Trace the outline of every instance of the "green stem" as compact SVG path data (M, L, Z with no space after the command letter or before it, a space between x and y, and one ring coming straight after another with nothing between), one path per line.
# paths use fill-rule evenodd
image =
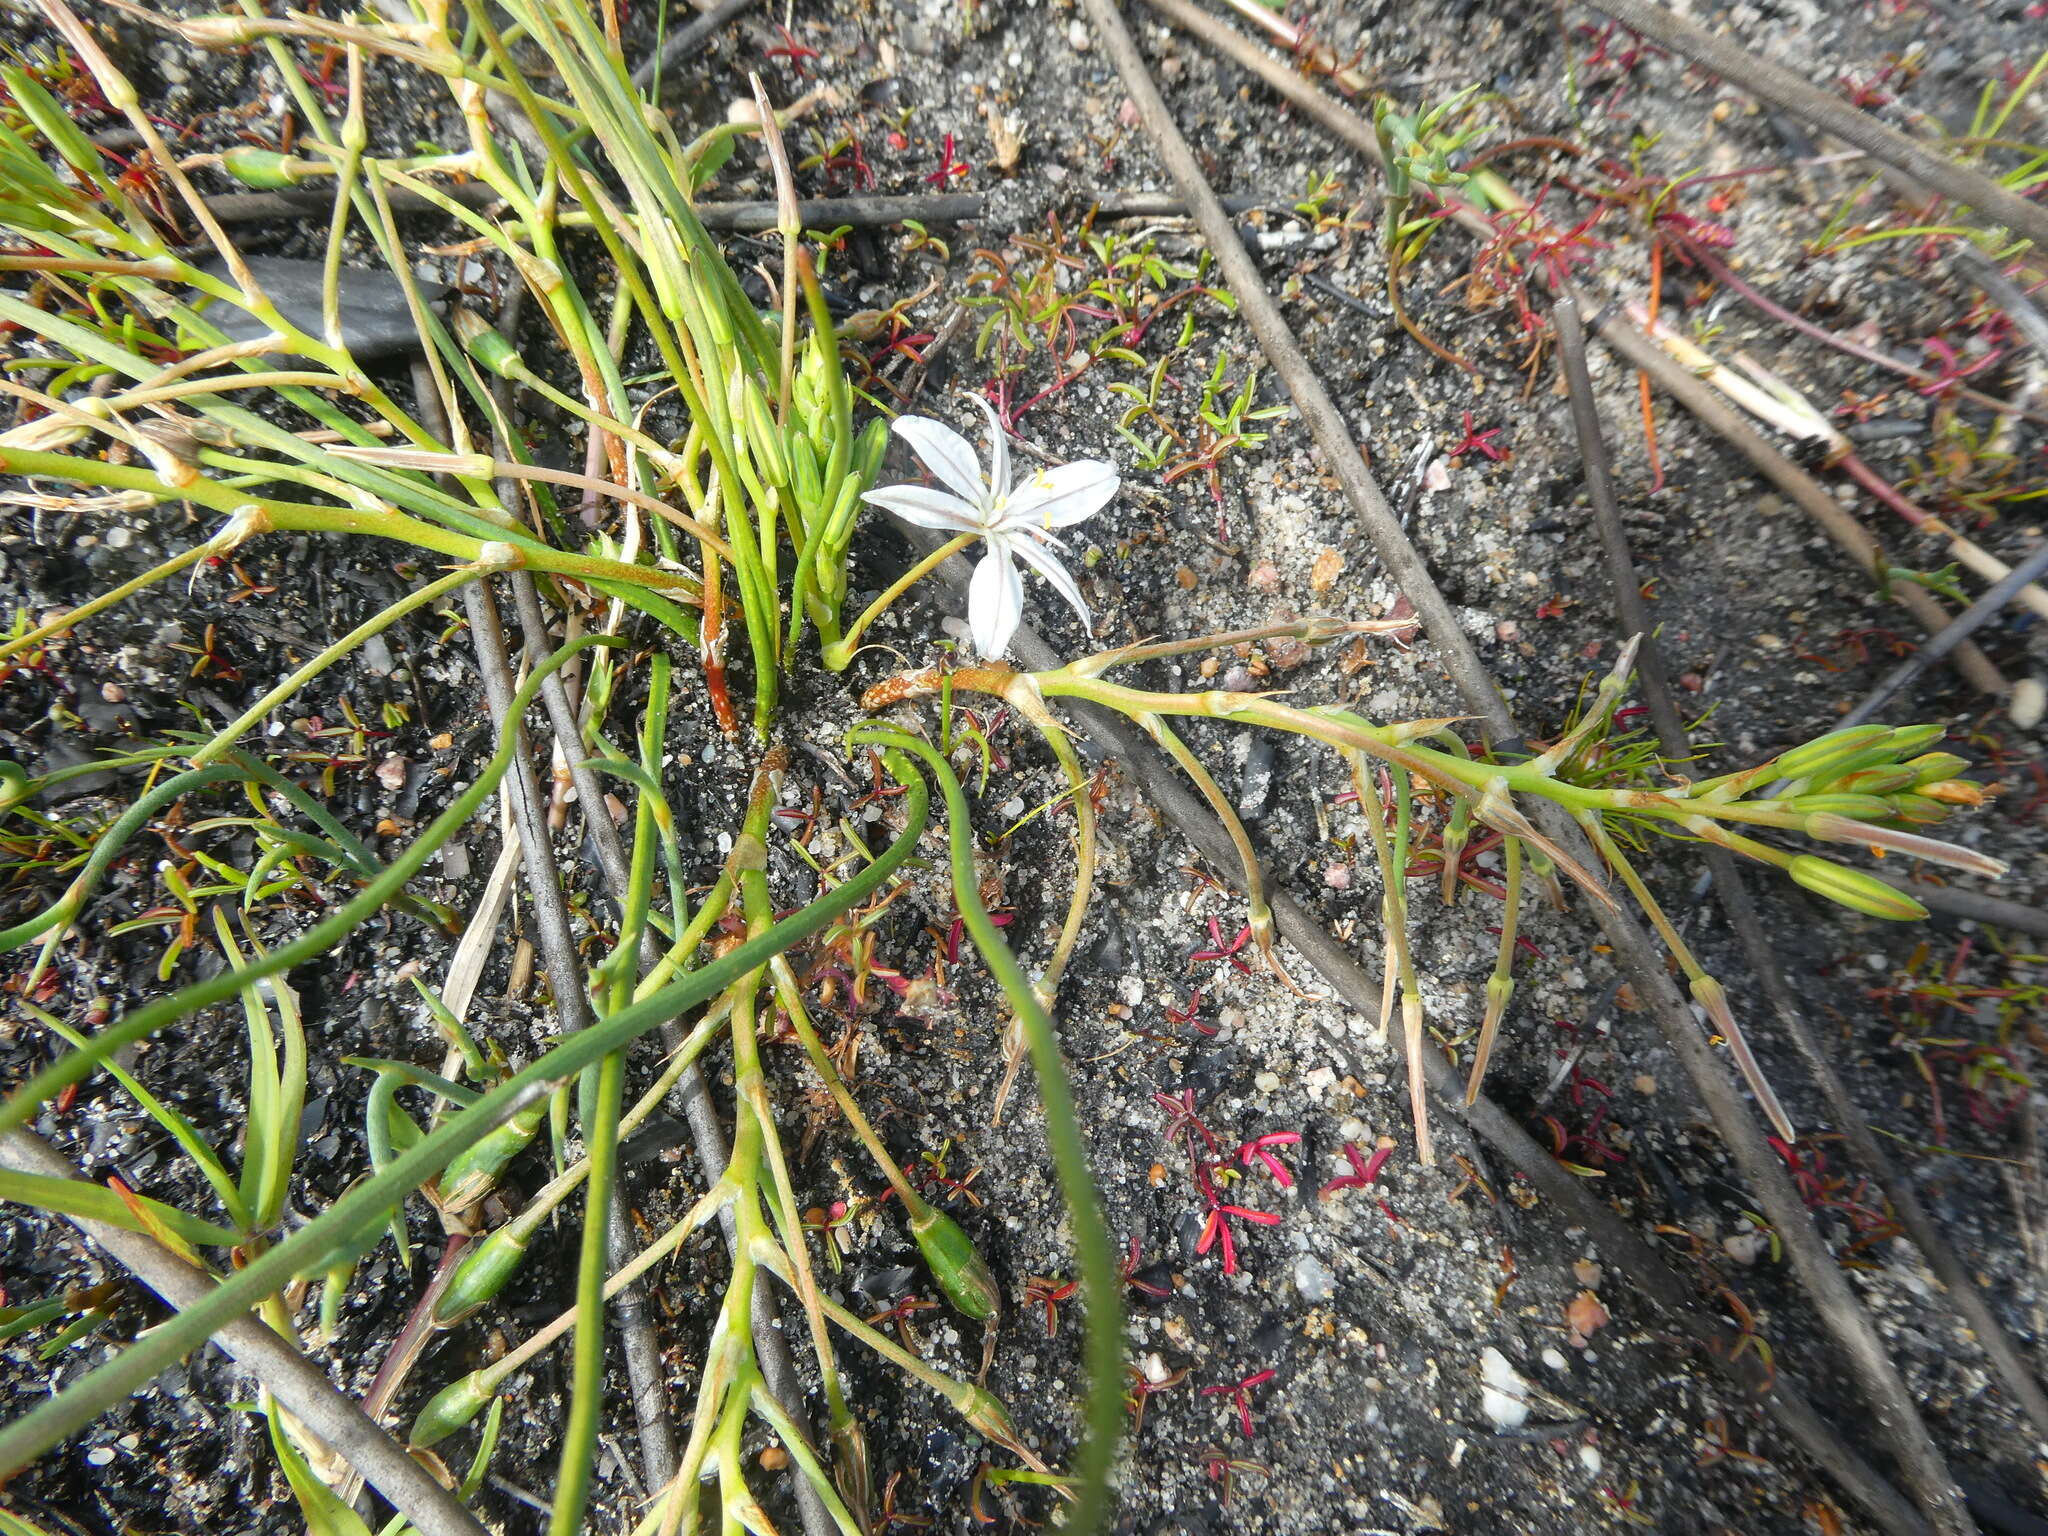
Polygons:
M825 664L834 672L843 671L851 662L864 632L907 591L949 558L975 541L977 534L963 533L953 537L921 559L878 596L838 640L827 643L823 649Z
M258 724L270 711L347 654L410 613L429 604L488 571L506 569L513 561L503 559L495 561L481 561L462 567L420 589L377 614L298 668L191 756L192 767L202 767L223 755L243 734Z
M899 778L910 771L903 755L920 758L939 786L946 803L955 900L967 931L1025 1028L1045 1110L1047 1136L1074 1231L1074 1241L1086 1299L1086 1436L1075 1458L1078 1491L1067 1529L1091 1535L1105 1525L1109 1514L1109 1475L1124 1424L1120 1281L1099 1196L1090 1172L1073 1092L1052 1020L980 899L972 825L964 793L946 760L929 744L896 730L867 726L855 729L852 741L881 746Z
M905 832L868 867L834 891L655 995L566 1040L395 1158L389 1169L338 1197L327 1211L217 1286L202 1302L183 1310L110 1362L84 1376L0 1432L0 1477L18 1471L298 1274L318 1271L338 1245L370 1223L381 1223L390 1207L503 1122L575 1076L583 1067L720 992L785 949L812 937L873 894L912 853L923 832L930 799L922 779L911 773L905 780ZM74 1053L41 1073L0 1108L0 1131L23 1124L49 1095L88 1072L108 1053L205 1003L220 1000L255 978L253 968L147 1007L97 1036L90 1051ZM521 690L492 763L465 798L461 820L437 819L438 839L423 838L391 872L379 899L409 876L473 811L510 765L514 749L511 727L546 676L589 642L579 640L547 660ZM354 912L346 924L323 923L299 943L274 951L262 969L272 974L326 949L370 913Z

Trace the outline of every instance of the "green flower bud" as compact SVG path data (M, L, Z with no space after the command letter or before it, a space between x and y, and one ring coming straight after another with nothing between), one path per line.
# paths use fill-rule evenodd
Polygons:
M1812 855L1796 855L1786 868L1794 880L1805 888L1853 910L1886 920L1907 921L1925 919L1928 910L1913 898L1897 890L1867 872Z
M1786 752L1777 759L1776 768L1782 777L1819 779L1825 776L1822 771L1891 737L1891 728L1875 725L1863 725L1835 731Z
M1953 778L1958 774L1967 770L1970 765L1965 759L1955 754L1946 752L1935 752L1916 757L1902 765L1916 770L1915 786Z
M1832 791L1861 795L1884 795L1911 788L1916 780L1916 770L1897 764L1860 769L1834 779L1829 786Z
M1947 819L1955 807L1939 800L1916 793L1904 793L1887 797L1891 818L1908 826L1934 826Z
M1892 732L1891 745L1895 759L1904 759L1919 753L1944 739L1948 733L1946 727L1934 723L1897 728Z
M1895 814L1892 802L1884 796L1873 794L1825 792L1798 796L1787 802L1788 809L1807 814L1828 812L1854 820L1880 820Z
M768 485L779 488L789 485L790 469L782 438L782 431L775 423L764 394L753 380L742 375L741 410L746 439L762 478Z

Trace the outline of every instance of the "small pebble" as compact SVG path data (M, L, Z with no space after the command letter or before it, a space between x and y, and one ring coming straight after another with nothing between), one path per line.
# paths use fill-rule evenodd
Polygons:
M2015 684L2008 704L2008 718L2014 726L2022 730L2032 730L2040 724L2048 707L2048 686L2041 678L2029 676Z
M1527 1398L1530 1387L1496 1347L1488 1346L1481 1354L1481 1372L1483 1381L1482 1408L1488 1419L1503 1430L1518 1428L1528 1421L1530 1410Z
M1087 25L1078 17L1070 22L1067 32L1068 43L1074 51L1082 53L1088 52L1093 44Z
M1293 1277L1296 1288L1303 1300L1313 1305L1328 1301L1334 1294L1336 1277L1329 1267L1313 1255L1305 1254L1297 1258L1293 1267Z

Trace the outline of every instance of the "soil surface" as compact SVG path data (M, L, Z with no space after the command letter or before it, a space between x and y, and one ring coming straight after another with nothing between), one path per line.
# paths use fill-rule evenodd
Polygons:
M1855 1507L1674 1335L1582 1233L1437 1108L1443 1161L1417 1167L1403 1069L1373 1020L1345 1013L1284 948L1295 992L1233 941L1244 903L1208 875L1113 762L1094 763L1105 832L1098 891L1058 1004L1112 1231L1133 1256L1128 1349L1143 1422L1126 1444L1118 1528L1138 1532L1862 1532ZM791 137L807 197L972 191L982 220L854 231L826 278L850 314L910 300L900 333L874 321L876 397L918 388L915 405L980 437L979 389L1051 460L1111 459L1125 493L1072 533L1093 638L1036 577L1026 617L1068 654L1312 613L1376 618L1409 612L1231 306L1214 290L1199 240L1174 216L1087 222L1097 200L1168 188L1113 66L1070 4L811 1L727 27L663 96L685 136L719 120L758 70L777 100L824 92ZM1578 453L1541 320L1475 275L1474 242L1439 230L1403 283L1415 323L1474 372L1428 354L1394 324L1373 169L1135 3L1129 19L1218 191L1255 202L1244 235L1415 540L1532 740L1550 740L1620 643ZM1949 356L1989 395L2038 390L2041 362L1958 270L1939 239L1815 250L1867 173L1739 91L1640 44L1590 12L1487 0L1438 6L1298 4L1287 14L1410 110L1477 86L1470 152L1520 142L1492 163L1562 227L1586 226L1580 275L1606 299L1641 299L1652 281L1639 187L1694 174L1675 202L1743 277L1815 324L1932 368ZM1752 882L1811 1027L2030 1360L2039 1361L2045 1278L2038 1244L2047 1212L2033 1132L2042 1043L2040 941L1946 918L1893 926L1821 902L1785 882ZM1920 637L1897 606L1742 460L1659 398L1653 464L1636 379L1596 350L1594 374L1627 526L1704 757L1699 773L1749 764L1827 729ZM1634 1006L1579 899L1525 911L1516 993L1487 1089L1698 1283L1885 1470L1864 1406L1681 1070ZM1003 1070L1000 994L950 930L941 864L877 928L876 960L905 979L818 1015L828 1038L858 1036L856 1092L892 1148L980 1243L1006 1294L987 1383L1057 1463L1071 1450L1080 1382L1078 1301L1046 1301L1073 1272L1028 1070L994 1120ZM237 715L292 663L434 573L367 544L274 537L95 619L0 687L0 745L33 772ZM300 695L262 745L376 847L389 850L446 804L489 751L490 730L458 610L416 615ZM89 1531L238 1533L296 1528L250 1386L208 1351L165 1375L16 1481L23 1514ZM1958 459L1957 422L1989 434L1990 414L1796 335L1671 253L1662 260L1665 317L1722 356L1747 351L1833 414L1883 476L2016 560L2041 538L2044 431L2021 422L1999 449ZM1815 1219L1885 1338L1952 1466L1972 1485L2047 1510L2041 1445L1840 1147L1787 1043L1749 1006L1753 1042L1794 1121ZM1963 133L1986 81L2004 82L2042 38L2020 1L1739 7L1726 19L1749 47L1866 100L1894 123ZM409 978L445 976L454 940L389 914L292 974L308 1026L311 1082L293 1210L316 1213L367 1169L363 1100L371 1080L342 1057L439 1057ZM1298 739L1192 726L1186 733L1258 840L1276 879L1379 967L1379 884L1341 763ZM794 844L822 809L808 853L827 858L843 816L883 834L893 812L838 749L863 688L965 634L933 585L899 607L848 675L803 669L788 681L793 757L771 870L780 902L814 889ZM927 1392L847 1345L840 1355L898 1525L1045 1522L1042 1489L976 1485L990 1450ZM807 1205L853 1208L833 1288L869 1315L930 1292L894 1204L787 1039L766 1047ZM1072 889L1071 819L1034 810L1065 787L1042 742L980 707L989 880L1026 966L1042 964ZM2010 861L1998 894L2036 904L2048 888L2048 781L2038 735L1937 669L1881 718L1950 726L1949 746L1998 794L1947 834ZM1460 705L1427 639L1199 652L1137 671L1148 687L1278 686L1379 720L1455 715ZM234 857L235 827L146 834L113 869L36 1001L71 1020L163 991L169 839ZM74 603L188 546L207 526L179 509L78 515L15 507L0 522L0 592L31 617ZM112 14L101 16L152 112L183 125L194 153L276 135L283 102L257 54L200 53ZM1410 883L1415 938L1431 1029L1466 1048L1483 1009L1500 905L1482 854L1457 905L1438 902L1433 869ZM38 1127L90 1176L210 1213L193 1166L111 1081L95 1078ZM695 839L693 879L714 877L757 749L717 731L689 657L673 719L671 797ZM541 1531L553 1476L567 1360L558 1351L515 1379L481 1514L504 1532ZM413 1372L394 1423L574 1295L575 1223L564 1222L496 1306L439 1338ZM220 1009L155 1037L133 1067L165 1099L228 1146L243 1113L241 1014ZM410 1270L386 1242L357 1273L326 1349L345 1391L366 1389L431 1270L439 1237L424 1205ZM523 1062L557 1027L520 903L494 951L469 1019ZM654 1310L679 1414L692 1400L724 1250L710 1237L658 1272ZM8 1303L120 1277L66 1226L0 1209ZM1650 882L1740 1008L1756 996L1692 849L1663 843L1644 859ZM83 1373L162 1314L137 1287L98 1332L42 1359L31 1332L0 1356L0 1395L20 1409ZM662 1231L703 1191L682 1131L640 1145L624 1188L637 1230ZM1226 1152L1275 1134L1229 1195L1235 1259L1206 1243L1180 1099ZM371 102L376 148L459 140L436 92L389 68ZM643 1493L622 1366L590 1530L624 1529ZM499 822L481 820L413 886L420 896L471 911L498 854ZM1087 296L1053 332L1032 327L1053 302L1147 251L1122 295L1149 318L1112 358L1092 353L1118 322ZM972 1376L981 1330L941 1308L903 1315L901 1333L928 1359ZM137 791L133 773L75 779L38 810L78 827L105 823ZM2013 609L1978 638L2013 680L2048 671L2042 626ZM483 298L504 276L449 255L457 227L413 218L422 269ZM1866 494L1842 493L1893 563L1916 573L1948 562ZM859 545L855 586L874 591L905 568L910 549L879 517ZM1532 1387L1527 1423L1503 1425L1482 1396L1494 1350ZM17 1082L48 1059L49 1037L22 1021L0 1025L0 1075ZM314 255L321 232L298 218L244 226L245 249ZM48 868L15 866L4 894L7 921L41 909L61 886ZM766 163L744 149L705 194L710 200L772 195ZM274 946L342 893L308 891L266 915ZM580 468L581 441L536 406L536 450ZM573 816L557 850L587 903L594 869ZM222 964L205 924L168 979L189 982ZM2048 139L2038 86L2005 126L2017 140ZM15 49L55 57L47 31L10 17ZM736 265L779 270L772 241L733 243ZM627 17L635 49L651 47L652 15ZM796 1529L786 1491L770 1499L779 1529Z

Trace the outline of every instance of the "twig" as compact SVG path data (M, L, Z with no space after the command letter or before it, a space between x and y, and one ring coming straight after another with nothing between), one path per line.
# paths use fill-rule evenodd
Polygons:
M1904 376L1923 386L1938 382L1936 374L1844 337L1790 310L1740 276L1699 243L1680 235L1675 242L1686 257L1701 266L1713 279L1770 318L1837 351ZM2048 416L1959 384L1960 395L1994 411L2020 415L2038 423L2048 424ZM1966 243L1959 245L1957 255L1967 252L1977 255L1995 273L1997 268L1972 245ZM2024 297L2008 282L2006 286L2024 303Z
M1649 0L1590 0L1596 7L1638 34L1680 54L1759 99L1779 107L1923 183L1938 194L1969 207L2048 251L2048 209L2029 201L1983 173L1937 153L1785 69L1759 59L1733 42L1713 35Z
M582 1030L593 1022L587 983L571 931L543 802L527 752L521 751L508 771L509 795L544 959L564 1034ZM635 1289L618 1297L613 1309L632 1388L644 1470L675 1466L674 1438L666 1407L665 1369L641 1291ZM464 589L466 613L493 723L502 725L514 688L502 625L486 583L474 582ZM430 428L445 442L450 426L429 372L416 362L412 374L417 405ZM610 1203L606 1235L613 1266L625 1263L636 1247L621 1201ZM516 333L521 290L514 289L500 320ZM515 483L500 482L499 499L509 513L517 511L519 490ZM506 421L506 380L495 380L498 417ZM558 676L549 676L554 695L562 694ZM585 805L602 805L601 796Z
M220 194L204 199L216 220L224 225L274 222L332 212L333 194L328 188L307 186L256 192ZM497 193L484 182L474 181L439 187L444 196L467 207L481 208L497 200ZM406 188L392 187L385 192L394 213L440 212L437 206L423 196Z
M1685 1066L1744 1179L1757 1196L1827 1326L1877 1409L1879 1425L1900 1461L1916 1501L1942 1536L1968 1536L1971 1526L1962 1498L1908 1391L1832 1255L1820 1241L1782 1163L1764 1141L1722 1061L1710 1052L1656 945L1636 922L1619 909L1598 907L1595 916L1668 1045ZM1430 634L1468 706L1498 742L1520 735L1493 681L1455 620L1447 601L1386 504L1344 422L1240 244L1112 0L1083 0L1094 30L1115 62L1159 156L1186 199L1245 318L1291 395L1368 535ZM1548 832L1570 851L1585 850L1575 824L1555 806L1538 810Z
M1926 671L2022 595L2048 568L2048 539L2044 542L1883 679L1861 703L1839 722L1843 728L1868 722L1890 701L1913 684Z
M329 1382L324 1372L259 1319L245 1315L215 1332L212 1340L253 1376L319 1440L349 1463L425 1536L485 1536L485 1528L440 1483ZM74 1214L66 1219L176 1309L189 1309L204 1298L215 1282L147 1236ZM66 1159L32 1132L17 1130L0 1138L0 1163L16 1171L76 1180L77 1172Z
M1926 906L1953 916L2048 938L2048 912L2039 908L1973 891L1915 880L1879 870L1872 872L1888 884L1919 899Z
M1764 439L1702 384L1618 317L1600 317L1593 327L1606 342L1744 456L1820 526L1861 572L1879 569L1880 547L1820 484ZM1149 5L1258 78L1333 135L1377 165L1382 164L1380 148L1369 122L1185 0L1146 0ZM1967 645L1958 649L1952 664L1979 693L2003 695L2007 684L1979 650ZM1930 634L1949 621L1945 608L1923 588L1899 583L1892 594ZM1498 231L1479 210L1446 198L1456 222L1484 241L1498 238Z
M1600 338L1687 408L1704 425L1750 459L1753 465L1806 512L1861 571L1874 573L1884 566L1881 546L1820 483L1779 452L1701 380L1673 360L1633 326L1611 319L1596 323ZM1979 692L1998 697L2007 690L2005 679L1974 644L1964 643L1954 648L1956 670ZM1893 583L1892 595L1934 636L1952 622L1948 613L1925 589L1910 583Z
M2012 281L1992 258L1972 243L1962 242L1953 249L1956 261L1968 271L1972 280L2009 316L2037 353L2048 360L2048 318L2018 285Z
M804 228L828 229L843 225L861 227L894 225L911 219L923 224L976 222L986 217L987 199L974 192L914 195L886 195L800 200L797 206ZM700 203L696 209L706 228L721 231L766 232L776 228L777 204L771 200ZM1100 219L1183 217L1187 211L1181 200L1168 194L1137 191L1103 193L1090 207ZM1290 205L1289 198L1240 195L1222 200L1233 214Z
M1991 1364L2038 1434L2048 1434L2048 1401L2016 1347L1912 1187L1881 1148L1828 1056L1807 1028L1734 856L1711 845L1705 850L1716 893L1779 1024L1809 1068L1853 1156L1876 1183L1951 1298ZM1674 758L1684 758L1692 750L1656 641L1657 625L1642 591L1612 484L1608 453L1586 364L1583 326L1575 302L1567 296L1553 306L1560 360L1567 383L1588 492L1605 556L1622 634L1641 635L1637 674L1662 748ZM1990 594L1941 633L1961 638ZM1939 636L1912 659L1925 671L1924 653L1943 643ZM2038 558L2048 567L2048 544ZM1855 715L1842 724L1861 723Z

